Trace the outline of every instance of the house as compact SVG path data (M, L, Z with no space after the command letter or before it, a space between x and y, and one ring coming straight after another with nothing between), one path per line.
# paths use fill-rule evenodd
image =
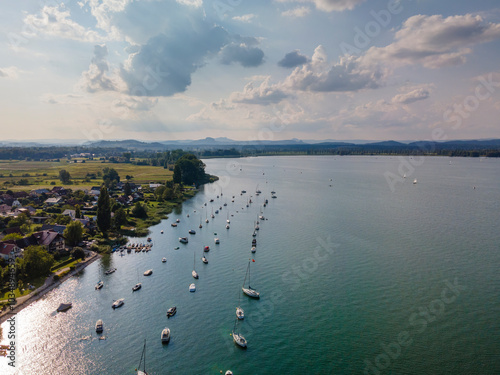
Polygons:
M16 191L18 192L13 192L13 197L17 199L22 198L26 198L30 195L27 192L23 191Z
M17 214L25 213L26 214L29 216L30 216L36 212L36 209L31 206L24 206L26 207L17 208L13 211Z
M89 193L89 195L98 196L99 196L100 192L100 188L101 189L99 186L94 186L92 187L91 188L91 189Z
M21 231L20 227L16 226L18 227L14 227L6 228L3 230L3 234L6 235L16 233L22 235L23 235L22 231Z
M71 209L67 209L62 212L62 215L67 216L68 216L73 220L75 219L76 215L76 211Z
M32 190L30 193L31 196L38 196L44 193L46 194L50 192L49 191L48 189L34 189L36 190Z
M48 205L55 205L59 203L62 203L62 198L60 197L54 197L52 198L48 198L44 203Z
M56 186L50 191L55 195L62 196L67 194L67 189L61 186Z
M48 252L58 252L64 250L64 237L59 233L55 231L51 230L45 230L47 231L42 231L34 233L31 237L34 237L36 240L38 245L43 246L47 249Z
M16 201L15 199L12 203L12 207L20 207L23 205L19 202L20 201L16 199Z
M156 183L150 183L149 186L150 188L155 189L159 187L160 186L162 186L162 184Z
M61 225L55 224L56 225L47 224L43 224L41 228L41 231L46 231L51 230L49 231L54 231L62 235L66 227L65 225Z
M48 217L32 216L31 219L34 225L35 224L43 224L47 219L48 221Z
M0 207L0 214L1 216L5 216L9 213L11 212L12 207L6 204L1 204Z
M22 255L22 251L15 243L8 241L10 242L0 242L0 257L6 260L7 260L12 257L21 257Z

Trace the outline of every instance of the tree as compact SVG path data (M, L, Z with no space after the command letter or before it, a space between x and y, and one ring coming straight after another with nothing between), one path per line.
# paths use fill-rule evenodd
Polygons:
M125 225L127 222L127 215L123 207L121 207L116 210L114 215L113 220L114 227L118 230L120 230L122 225Z
M132 190L130 185L129 182L126 182L124 185L124 193L126 197L127 195L127 197L132 194Z
M85 254L84 250L80 247L76 247L72 250L71 255L73 259L85 259Z
M81 242L83 235L83 228L82 224L78 221L71 221L73 222L69 223L63 233L64 239L65 237L66 244L70 246L74 246Z
M140 203L141 202L136 202L132 210L132 216L139 218L146 218L147 216L147 212L145 206Z
M59 171L59 178L63 184L69 184L70 182L70 177L71 179L70 173L63 169Z
M82 218L80 205L77 204L75 207L75 218Z
M21 234L17 233L12 233L5 235L2 240L2 241L13 240L18 240L23 238L23 236Z
M111 215L110 198L107 189L104 185L100 191L100 193L97 204L97 225L100 231L105 234L110 229L111 225Z
M206 165L193 154L185 154L179 159L177 161L174 168L174 183L183 183L188 185L205 180L206 176L204 169ZM179 177L178 178L179 171L176 177L176 169L180 170L180 181L178 181Z
M158 187L157 187L154 192L155 196L158 201L162 201L163 200L163 196L166 189L167 188L163 185L162 185Z
M112 168L107 167L103 169L102 177L105 184L108 188L109 188L115 185L120 181L120 177L117 171L113 168Z
M174 167L173 176L173 182L178 184L182 182L182 173L180 165L179 165L176 163Z
M47 252L43 246L30 246L25 249L23 256L24 260L24 268L27 275L30 279L32 279L43 276L47 276L50 272L51 267L54 265L54 259L52 255Z
M125 159L127 163L129 163L132 155L131 152L125 152L124 151L123 156Z

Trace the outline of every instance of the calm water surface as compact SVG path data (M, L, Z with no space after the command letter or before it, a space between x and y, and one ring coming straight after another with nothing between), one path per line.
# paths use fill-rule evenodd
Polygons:
M140 361L143 339L147 339L147 370L149 374L219 374L229 369L237 374L500 374L500 280L499 273L500 159L427 158L391 189L383 173L397 173L402 159L394 157L327 157L278 157L206 160L207 172L221 176L219 182L204 187L198 195L178 208L167 220L150 229L154 247L150 253L115 254L99 260L16 316L17 342L16 371L12 371L4 358L0 358L0 374L133 374ZM230 335L235 321L235 310L240 298L246 317L237 327L249 342L247 351L235 346ZM240 295L247 265L253 254L251 285L262 293L259 301ZM250 252L253 228L261 210L266 219L261 221L256 254ZM188 291L194 262L200 276L195 294ZM171 328L172 338L169 345L161 345L160 334L164 327ZM93 331L96 319L104 320L104 341ZM72 302L74 307L64 314L54 312L61 302ZM208 266L200 262L204 245L209 245ZM125 298L124 306L113 311L110 304L118 298ZM175 304L178 314L167 320L166 310ZM142 290L132 293L131 287L140 280ZM102 278L105 287L97 292L94 285ZM188 245L178 243L179 236L189 236ZM103 271L116 266L116 273L106 276ZM153 276L143 277L143 271L153 268ZM209 214L223 206L212 220ZM179 217L177 229L169 225ZM196 229L196 235L188 235L188 229ZM220 237L220 245L214 245L214 237ZM277 199L271 199L271 190L275 190ZM228 217L231 222L229 231L225 227ZM145 242L145 237L130 241Z

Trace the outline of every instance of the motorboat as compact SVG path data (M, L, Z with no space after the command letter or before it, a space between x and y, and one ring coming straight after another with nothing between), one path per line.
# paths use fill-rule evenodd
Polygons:
M122 306L123 306L124 302L124 301L123 297L122 299L119 299L113 302L112 307L113 309L118 308Z
M220 242L219 238L215 238L214 240L215 244L220 244Z
M64 312L68 310L72 307L72 303L66 303L68 304L62 303L61 303L57 309L57 312Z
M145 276L149 276L152 275L153 271L154 270L150 269L146 271L142 274Z
M196 234L196 231L192 229L187 232L190 234L194 234L192 235Z
M151 242L152 241L151 237L148 237L147 240L147 242Z
M189 290L190 292L194 292L196 291L196 287L195 283L191 283L189 286Z
M187 237L180 237L179 240L179 242L184 243L188 243L188 241Z
M252 246L251 251L253 253L257 252L256 251L256 247L254 246Z
M205 246L204 248L204 252L209 252L210 248L209 246Z
M106 276L107 275L114 273L117 269L115 268L110 268L112 269L108 269L107 271L105 271Z
M133 291L137 291L137 290L141 289L142 285L141 283L137 283L132 289Z
M162 260L163 263L166 263L167 261L166 257L163 257Z
M162 229L160 233L163 234L164 234L164 231Z
M173 227L177 227L177 224L175 223L171 223L172 228Z
M201 259L204 264L208 264L208 259L203 255Z
M97 290L102 288L104 284L103 281L99 281L95 286L96 291Z
M161 333L161 342L164 343L168 343L170 340L170 329L168 328L164 328Z
M230 225L228 224L226 224L226 229L230 229Z
M102 333L103 331L103 322L100 318L96 323L95 328L96 333Z
M176 223L179 223L180 221L180 219L176 219Z
M256 246L257 244L257 242L255 238L253 239L252 240L252 246Z
M169 318L175 315L176 313L176 306L173 306L168 309L166 314L168 318Z
M194 270L192 272L192 276L194 279L198 279L199 277L198 273Z
M194 252L193 268L192 272L192 276L194 279L198 279L199 277L199 276L195 269L195 263L196 255Z

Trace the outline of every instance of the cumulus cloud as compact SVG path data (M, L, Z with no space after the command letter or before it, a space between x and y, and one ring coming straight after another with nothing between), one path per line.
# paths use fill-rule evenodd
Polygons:
M88 70L82 73L82 76L80 82L80 86L86 91L92 93L100 91L114 91L118 89L117 85L112 78L107 75L109 69L107 60L108 50L106 45L94 45L94 53Z
M288 96L276 85L270 85L270 77L268 76L263 80L259 86L255 87L255 81L251 81L244 87L243 92L236 92L231 94L230 101L236 103L266 105L278 103Z
M152 38L135 53L131 56L128 67L122 69L121 76L127 84L131 95L140 96L169 96L185 91L191 83L191 75L204 64L205 57L216 53L227 43L230 38L227 32L219 27L215 27L198 30L188 27L176 34L161 34Z
M470 46L491 41L500 38L500 24L484 22L481 17L468 14L444 18L440 15L427 16L423 15L412 16L404 22L403 26L395 35L395 42L385 47L371 47L366 54L363 60L371 63L392 61L399 65L420 64L428 68L437 68L462 64L466 61L466 56L472 52Z
M30 29L33 33L32 37L39 33L55 37L63 38L95 43L104 41L105 37L99 35L96 31L87 29L71 19L70 11L61 9L65 5L51 7L49 6L44 6L38 14L30 14L25 17L24 22L28 26L27 30L29 34Z
M318 46L315 50L310 62L301 67L297 67L285 80L284 85L291 89L316 92L348 92L357 91L363 89L373 89L379 87L382 81L385 77L385 73L379 68L360 64L360 59L352 56L345 57L341 57L339 62L332 64L328 62L326 54L322 46Z
M427 99L430 95L430 93L428 89L423 88L419 88L402 94L399 94L393 97L392 100L393 103L402 104L410 104L414 102Z
M17 67L11 66L13 67L1 68L0 69L0 78L5 78L14 79L18 78L18 74L20 71Z
M292 9L282 12L281 15L283 16L293 18L298 18L303 17L310 13L311 9L308 7L299 7L297 8Z
M354 9L356 6L365 1L366 0L278 0L278 2L299 2L303 3L306 2L310 3L314 3L317 9L328 12L350 10Z
M255 67L260 65L263 63L264 53L260 48L249 45L247 43L231 42L223 47L220 52L221 62L224 64L240 63L243 67Z
M300 51L296 50L286 54L284 58L278 62L278 66L288 68L293 68L304 64L308 62L309 59L304 55L300 54Z

